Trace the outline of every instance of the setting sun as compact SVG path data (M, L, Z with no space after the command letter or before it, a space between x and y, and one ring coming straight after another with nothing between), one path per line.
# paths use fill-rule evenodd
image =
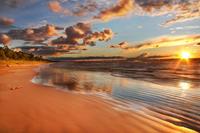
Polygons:
M182 51L184 52L181 52L180 58L183 59L187 59L191 58L191 56L190 52L186 51Z

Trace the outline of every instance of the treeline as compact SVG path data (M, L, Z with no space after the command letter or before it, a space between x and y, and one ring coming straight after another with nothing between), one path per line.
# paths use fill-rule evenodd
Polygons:
M10 49L6 46L2 47L0 47L0 60L24 60L37 61L41 61L44 59L40 56L36 56L30 53L29 55L29 53L25 53L20 51L18 52L14 51L11 49Z
M89 56L85 57L54 57L48 58L49 60L54 61L69 61L84 60L115 60L120 59L118 60L122 59L120 60L126 59L124 57L120 56L110 56L108 57L104 56Z

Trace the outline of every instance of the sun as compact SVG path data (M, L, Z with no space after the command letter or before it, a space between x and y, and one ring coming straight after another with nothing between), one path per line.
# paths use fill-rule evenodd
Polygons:
M186 51L183 51L182 53L181 51L180 58L183 59L187 60L191 58L191 56L190 52Z

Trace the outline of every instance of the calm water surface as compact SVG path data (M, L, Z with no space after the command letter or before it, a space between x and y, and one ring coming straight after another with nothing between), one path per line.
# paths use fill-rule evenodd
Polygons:
M137 112L141 116L152 121L160 124L160 126L164 126L167 128L173 128L172 124L176 126L190 129L194 131L200 131L200 85L198 81L181 79L169 81L164 79L159 81L149 77L143 78L129 78L120 73L104 72L80 70L77 70L66 68L47 66L43 66L45 67L40 68L39 74L34 78L34 82L41 84L50 86L54 86L63 90L83 93L88 94L93 94L114 102L111 103L115 104L116 109L123 110L127 110ZM168 77L173 74L177 76L183 75L182 72L180 75L174 73L167 73L166 76ZM184 75L185 76L195 77L197 75ZM141 77L141 69L139 71ZM166 124L166 122L169 123L171 124ZM165 74L167 71L165 69ZM159 131L159 128L156 129Z

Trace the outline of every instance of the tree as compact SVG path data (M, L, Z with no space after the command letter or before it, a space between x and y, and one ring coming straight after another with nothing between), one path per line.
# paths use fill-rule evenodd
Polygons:
M0 59L4 60L5 58L6 60L6 56L4 51L3 48L0 48Z
M21 52L23 51L17 52L16 52L10 49L6 46L2 47L4 48L0 47L0 59L3 60L7 59L22 60L33 60L40 61L44 59L40 56L36 56L31 53L32 54Z

